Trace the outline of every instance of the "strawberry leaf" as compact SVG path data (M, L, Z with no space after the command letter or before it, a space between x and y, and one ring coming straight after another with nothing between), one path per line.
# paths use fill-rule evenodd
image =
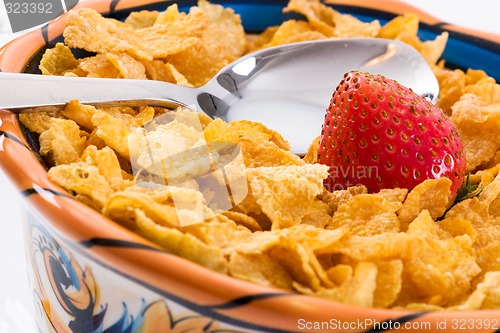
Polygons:
M468 174L457 192L457 195L452 205L448 207L442 216L435 221L439 221L442 220L450 209L457 204L465 200L474 198L479 196L483 189L482 184L471 184L470 178L470 174Z
M470 174L468 174L465 180L459 189L455 200L452 206L462 201L476 197L482 192L483 188L481 184L471 184L470 179Z

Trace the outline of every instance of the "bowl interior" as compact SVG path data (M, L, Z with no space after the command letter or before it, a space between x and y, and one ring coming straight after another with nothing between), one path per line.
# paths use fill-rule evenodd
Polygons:
M500 78L500 68L498 64L500 49L500 45L490 40L478 36L465 33L447 30L445 22L429 23L421 19L418 35L422 40L433 40L444 31L448 31L450 35L442 58L446 60L446 66L453 69L457 68L464 70L471 68L484 70L498 82ZM211 3L217 3L232 9L241 16L244 28L249 33L259 33L269 26L277 25L288 19L299 19L303 17L298 14L281 12L289 1L285 0L255 1L247 0L238 1L216 0ZM363 21L369 22L378 19L382 25L401 13L397 10L393 11L388 9L363 7L358 5L340 4L335 4L335 1L330 1L335 9L342 13L351 14ZM154 2L118 10L112 10L107 13L103 13L104 16L120 20L124 20L131 11L148 10L154 10L163 11L171 2ZM52 47L58 42L63 42L62 32L57 37L48 41L46 45L33 54L31 60L26 64L24 72L31 73L40 73L38 68L41 58L46 48ZM196 1L188 0L178 0L179 11L189 11L190 7L196 5ZM90 55L87 51L75 50L76 58Z
M460 32L449 31L450 35L442 58L446 60L446 66L453 69L457 68L464 70L471 68L484 70L498 82L500 78L500 69L498 65L500 45L490 40ZM249 0L216 0L211 3L217 3L233 9L241 17L246 33L259 33L270 26L278 25L287 19L305 19L302 15L294 13L283 13L283 8L287 5L288 0L253 1ZM331 5L338 11L353 15L362 21L369 22L379 20L382 25L399 15L400 11L392 11L380 8L371 8L343 3ZM163 11L172 3L168 2L153 2L139 5L128 4L126 9L113 10L115 2L110 2L110 11L101 13L105 16L123 21L132 11L149 10ZM65 41L61 31L57 31L56 36L48 41L31 55L30 60L23 66L23 73L41 74L39 67L41 59L46 49L54 47L56 43ZM421 40L433 40L443 32L447 31L444 23L431 24L421 20L418 35ZM38 134L29 132L22 127L23 133L42 165L48 170L49 165L45 159L38 154ZM191 0L178 0L177 3L180 11L186 12L198 2ZM77 58L81 58L94 55L82 49L73 49L72 51Z

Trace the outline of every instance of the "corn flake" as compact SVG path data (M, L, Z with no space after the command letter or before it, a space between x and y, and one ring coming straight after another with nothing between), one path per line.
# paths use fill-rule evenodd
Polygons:
M129 151L128 138L130 133L130 129L128 125L125 121L99 109L92 117L91 121L97 129L96 135L100 138L110 147L123 157L129 158Z
M197 6L191 8L190 12L195 12L200 11L204 13L210 18L210 22L203 35L204 40L209 44L215 47L221 47L223 56L228 62L230 62L242 56L246 48L246 35L243 28L240 16L234 13L234 10L218 5L212 4L205 0L200 0Z
M183 226L178 230L191 234L201 240L206 244L220 247L224 251L225 248L230 248L236 246L239 242L243 241L251 236L251 231L247 228L234 222L226 217L225 215L218 215L211 219L208 219L202 223L194 223Z
M331 221L328 227L332 228L347 227L353 235L366 236L370 236L381 233L388 232L399 232L400 228L400 223L396 213L401 204L391 202L381 197L371 194L361 194L353 197L345 203L339 206L335 212Z
M302 21L292 20L288 20L281 24L275 32L270 41L263 45L263 47L269 47L284 44L290 43L290 40L297 38L297 36L303 33L310 32L314 31L314 29L308 22ZM326 38L323 34L322 37Z
M79 161L78 163L66 164L53 167L48 171L48 175L49 179L75 195L79 195L91 201L98 209L102 208L113 191L111 187L104 176L101 175L98 168Z
M374 295L376 288L376 281L378 269L374 263L368 262L359 262L354 268L352 277L339 286L334 288L322 289L316 292L313 292L303 288L301 288L303 293L308 293L342 303L368 307L372 307L374 304Z
M352 37L376 37L380 29L380 24L378 20L366 23L359 20L353 16L348 14L342 14L338 12L317 0L291 0L285 9L285 12L295 11L306 16L309 22L314 28L327 37L347 38Z
M280 263L290 275L294 282L316 291L321 289L321 281L310 262L311 254L305 249L303 245L287 238L282 237L278 238L280 242L265 252L274 260Z
M275 34L279 27L277 26L273 26L265 29L261 34L257 35L250 35L246 37L247 41L247 47L246 52L248 53L263 48L266 44L270 42Z
M292 290L292 279L286 269L266 254L247 254L236 252L230 254L229 263L229 274L234 277L237 278L266 286L275 287L287 290Z
M415 35L406 31L402 31L397 37L396 40L403 42L412 46L418 51L419 51L429 64L432 65L436 64L439 59L444 51L445 46L448 39L448 32L443 32L433 40L429 41L422 41Z
M376 262L377 267L376 288L374 292L374 302L373 306L376 307L386 308L391 306L397 299L401 290L403 281L403 262L400 260L392 260L388 261Z
M47 50L44 54L40 62L40 66L39 67L43 75L63 75L66 71L71 70L77 67L79 62L75 57L71 51L71 49L62 43L57 43L54 48Z
M81 131L78 125L71 120L53 118L51 120L49 129L40 134L39 140L40 142L40 154L43 156L48 156L52 161L54 165L70 164L78 161L83 151L87 137L81 135Z
M419 22L419 18L416 14L410 13L405 13L405 14L397 16L385 24L380 30L377 36L378 38L396 39L403 31L409 35L417 35Z
M479 99L476 95L466 94L461 97L459 101L453 105L451 120L455 125L462 139L467 162L467 171L473 171L479 166L493 159L497 151L500 150L500 142L498 139L496 131L500 126L500 103L491 104L487 104Z
M202 86L206 83L225 66L229 63L224 57L222 47L211 47L205 43L202 39L196 39L191 45L178 52L167 57L167 61L173 65L187 80L191 84L196 87Z
M410 225L407 234L415 237L410 237L403 261L405 269L405 273L409 275L410 280L415 285L418 296L424 298L432 297L437 305L448 303L459 299L468 293L471 287L472 279L480 273L481 269L476 263L475 252L472 246L472 241L468 235L463 235L451 238L439 239L440 230L428 212L424 210Z
M84 74L84 76L88 77L103 78L117 78L121 77L119 71L108 58L105 54L97 54L96 56L90 57L80 60L78 67Z
M91 145L86 148L82 155L81 160L87 164L96 166L99 170L99 173L104 176L114 191L122 190L131 184L130 180L124 179L120 164L118 158L115 153L111 148L107 147L100 149Z
M77 11L71 11L68 16L67 25L64 31L65 44L72 48L80 48L91 52L95 52L104 54L110 52L129 52L138 56L149 58L151 57L145 51L141 50L141 46L134 29L129 25L113 19L106 19L93 9L84 8Z
M335 23L335 19L336 12L331 8L323 4L318 0L292 0L288 2L287 6L284 10L284 12L296 12L304 15L307 19L310 24L318 31L328 37L334 36Z
M135 30L139 43L147 55L137 54L140 57L148 60L162 58L182 52L192 47L198 43L209 22L209 17L205 14L200 12L187 14L179 13L177 5L173 4L159 17L153 26ZM162 22L163 16L171 17Z
M254 232L258 231L262 231L262 227L261 226L256 220L256 219L248 215L235 211L226 211L222 213L222 214L237 224L245 227L251 231Z
M272 222L272 229L279 229L300 223L302 218L307 214L308 209L319 194L322 193L322 181L327 175L327 166L319 165L286 166L271 168L262 167L247 170L247 174L249 181L252 196L256 197L256 202L262 207L262 211L269 217Z
M318 156L317 158L318 153L320 138L320 136L317 136L310 145L306 154L303 159L305 163L314 164L312 163L317 163Z
M265 141L263 142L255 138L241 137L239 140L238 144L243 154L245 165L250 168L261 167L265 167L287 165L303 165L304 163L298 156L289 151L281 149L274 143L270 141Z
M329 205L330 208L335 212L338 208L340 206L346 203L354 196L368 193L367 187L361 185L360 186L350 187L344 190L340 190L331 192L325 191L322 197L322 200Z
M135 211L137 223L137 232L147 238L159 245L167 252L180 256L218 272L227 274L227 264L219 248L214 246L210 246L202 242L192 235L183 233L179 230L162 226L157 224L149 218L140 210Z
M159 11L152 11L143 10L136 12L131 12L127 17L124 22L126 24L133 27L133 28L138 29L145 28L153 26L157 19L159 15Z
M111 64L116 67L116 68L120 74L120 77L128 79L147 79L145 66L140 62L135 59L127 53L120 53L116 54L112 53L107 53L106 57Z
M93 115L97 112L96 108L90 105L84 105L79 103L78 100L72 100L64 107L63 113L66 117L76 122L79 126L83 127L86 131L91 132L95 129L94 123L93 125L92 120Z
M192 87L192 86L184 76L171 64L165 62L161 60L151 60L153 61L145 60L141 60L146 70L146 75L148 79L168 82L185 86Z
M45 112L34 112L30 113L26 112L27 113L20 113L19 118L22 123L29 131L34 132L38 134L41 134L46 131L50 128L53 117L54 116L50 114Z
M422 210L427 210L433 219L436 219L443 215L450 204L451 194L450 187L452 182L447 178L440 178L426 180L418 185L412 190L409 193L402 206L397 212L401 222L403 230L406 230L408 224L416 218Z

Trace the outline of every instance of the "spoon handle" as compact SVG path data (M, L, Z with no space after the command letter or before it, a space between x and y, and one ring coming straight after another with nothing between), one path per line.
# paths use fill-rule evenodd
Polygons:
M194 89L158 81L146 80L112 79L69 77L0 72L0 109L9 109L16 112L32 108L39 110L63 108L69 100L77 99L82 103L101 106L112 105L139 105L146 102L150 105L167 107L188 106L194 105L196 101L196 93ZM180 100L174 99L168 96L176 96Z

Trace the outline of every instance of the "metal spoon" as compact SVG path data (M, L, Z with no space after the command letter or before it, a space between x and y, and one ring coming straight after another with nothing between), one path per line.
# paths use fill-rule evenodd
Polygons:
M355 69L385 76L396 80L433 102L437 99L439 88L436 78L427 63L417 51L408 45L394 40L363 38L335 39L297 43L265 49L249 54L224 67L213 79L200 88L189 88L159 81L145 80L82 78L12 73L0 73L0 108L19 111L37 107L63 107L70 100L77 99L81 102L98 106L109 105L132 105L145 104L169 107L186 106L205 113L212 118L218 117L228 121L243 119L258 121L282 134L289 142L294 153L304 154L312 141L320 132L326 108L334 90L346 72Z

